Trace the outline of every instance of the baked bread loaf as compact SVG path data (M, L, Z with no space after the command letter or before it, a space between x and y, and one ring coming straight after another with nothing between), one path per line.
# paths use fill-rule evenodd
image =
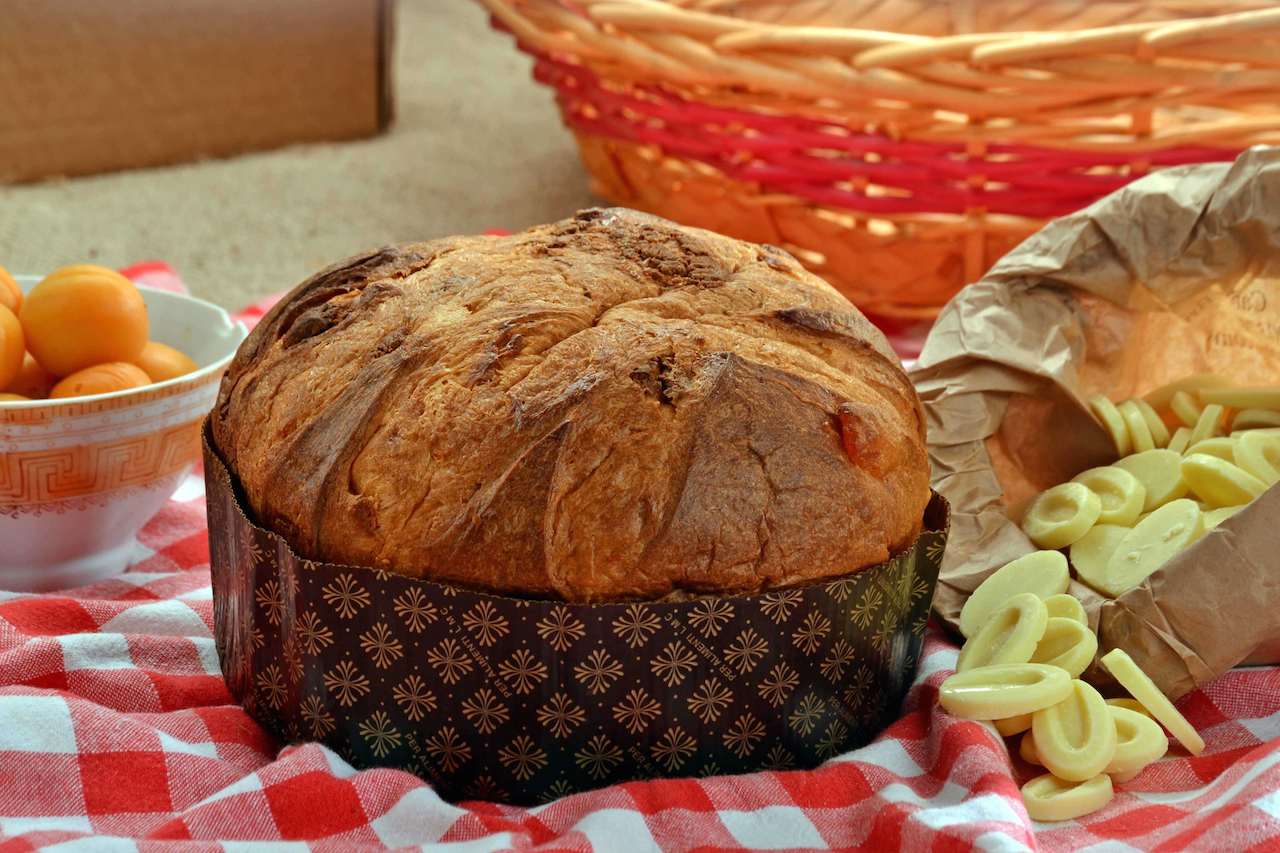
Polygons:
M840 575L883 561L916 538L930 494L922 409L913 388L883 336L839 294L778 248L753 245L625 209L596 209L509 237L459 237L387 248L334 265L295 288L254 330L227 371L211 421L213 436L259 522L282 534L302 556L441 580L502 593L583 602L754 591Z

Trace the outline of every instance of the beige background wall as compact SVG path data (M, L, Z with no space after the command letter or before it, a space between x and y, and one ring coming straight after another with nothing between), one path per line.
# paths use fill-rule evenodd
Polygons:
M0 264L15 272L40 272L68 263L90 261L118 267L144 259L166 259L182 273L194 293L232 308L294 284L315 270L354 252L385 243L480 231L490 227L517 228L562 217L593 202L570 136L560 125L550 91L532 82L527 58L517 52L509 36L490 29L483 9L468 0L399 0L394 68L398 116L389 133L377 139L331 146L305 146L225 160L0 189Z

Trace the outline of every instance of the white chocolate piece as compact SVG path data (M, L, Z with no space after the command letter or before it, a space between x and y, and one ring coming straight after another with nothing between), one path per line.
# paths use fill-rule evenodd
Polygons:
M956 667L961 672L978 667L1000 664L1023 663L1030 659L1045 632L1048 621L1047 611L1041 598L1034 593L1026 592L1012 596L990 617L977 634L966 642L960 652Z
M1110 709L1095 688L1078 679L1071 681L1071 692L1060 702L1036 712L1032 718L1036 749L1043 765L1059 778L1070 781L1084 781L1098 775L1113 759L1116 751L1117 733Z
M962 608L959 621L961 633L966 637L974 637L994 613L1012 596L1025 592L1032 592L1042 599L1065 592L1070 580L1066 557L1057 551L1036 551L1013 560L984 580L968 598Z
M1185 451L1191 434L1191 429L1185 426L1178 427L1172 436L1167 446L1168 449L1180 455Z
M1115 698L1108 698L1106 701L1108 705L1126 709L1146 716L1154 720L1150 712L1137 700L1131 697L1119 697Z
M1171 501L1186 496L1187 486L1181 475L1181 464L1182 458L1179 454L1167 449L1158 449L1128 456L1117 461L1114 465L1133 474L1146 489L1146 497L1143 507L1143 512L1149 512Z
M1068 593L1064 593L1046 597L1044 601L1049 618L1066 618L1073 619L1087 626L1088 620L1082 603L1074 596Z
M1101 663L1132 696L1169 732L1193 755L1199 755L1204 749L1204 741L1187 720L1182 716L1168 699L1123 649L1116 648L1101 657Z
M1107 705L1116 728L1117 740L1115 754L1103 772L1110 774L1125 774L1139 771L1165 755L1168 749L1168 738L1163 729L1149 716L1113 705Z
M1190 428L1194 428L1200 419L1203 410L1191 395L1184 391L1179 391L1172 396L1169 404L1172 411L1184 425Z
M1047 549L1065 548L1086 534L1097 521L1101 511L1101 499L1087 487L1079 483L1070 482L1055 486L1040 494L1028 509L1022 523L1023 530L1037 546Z
M1110 560L1124 538L1132 528L1106 524L1100 524L1092 528L1087 535L1070 547L1070 562L1082 582L1099 591L1107 584L1107 571Z
M1257 409L1242 409L1236 413L1232 422L1233 431L1267 428L1280 428L1280 411Z
M1073 783L1057 778L1052 773L1039 776L1026 783L1021 790L1023 801L1029 817L1036 821L1049 822L1073 819L1100 810L1110 803L1114 795L1111 778L1104 773L1086 781Z
M1009 718L1001 719L992 721L997 730L1002 736L1009 737L1026 731L1030 729L1032 722L1032 714L1028 713L1014 716Z
M1041 639L1030 658L1030 662L1047 664L1061 667L1073 678L1079 677L1089 666L1097 651L1098 643L1096 635L1084 624L1073 619L1050 618Z
M1273 428L1259 428L1244 430L1237 430L1232 432L1231 437L1237 439L1247 434L1280 435L1280 426Z
M1171 437L1167 426L1152 406L1145 399L1137 398L1132 401L1145 421L1156 447L1166 447Z
M1104 426L1110 436L1118 454L1123 457L1131 451L1131 442L1129 433L1123 418L1112 401L1103 395L1093 395L1089 400L1090 409Z
M939 688L939 701L944 710L956 717L978 720L996 720L1035 712L1058 703L1071 694L1072 682L1066 671L1056 667L1038 664L1022 663L975 668L948 677Z
M1032 731L1026 731L1019 741L1018 751L1021 758L1028 763L1040 766L1044 766L1043 765L1035 746L1034 735Z
M1236 455L1236 464L1269 486L1280 482L1280 435L1262 431L1245 433L1237 440Z
M1205 406L1199 418L1193 428L1188 442L1189 448L1204 440L1218 435L1224 419L1225 409L1219 404L1210 404Z
M1193 396L1198 394L1204 389L1226 387L1233 385L1233 381L1228 377L1222 375L1209 373L1200 373L1186 376L1158 388L1144 395L1143 399L1157 409L1169 406L1172 398L1177 392L1181 391Z
M1246 507L1243 505L1237 505L1213 509L1203 514L1205 531L1213 529Z
M1202 453L1217 457L1234 464L1235 460L1235 451L1236 439L1221 436L1205 439L1189 446L1183 453L1184 457L1196 453Z
M1117 407L1129 433L1131 445L1135 453L1155 449L1155 443L1149 427L1142 413L1134 401L1130 400L1120 403Z
M1260 386L1258 387L1243 387L1209 388L1199 392L1200 397L1206 404L1215 404L1240 409L1249 409L1280 410L1280 386Z
M1090 585L1109 596L1118 597L1137 586L1174 556L1187 548L1201 537L1203 530L1203 515L1194 500L1180 499L1169 503L1153 512L1124 536L1109 560L1103 577L1091 579Z
M1267 484L1242 468L1215 456L1197 453L1185 457L1182 463L1182 476L1196 495L1212 506L1221 507L1246 504L1266 491Z
M1146 489L1132 473L1116 466L1104 466L1089 469L1074 477L1071 482L1081 483L1098 495L1101 502L1101 510L1096 523L1125 526L1131 526L1143 510L1146 498Z

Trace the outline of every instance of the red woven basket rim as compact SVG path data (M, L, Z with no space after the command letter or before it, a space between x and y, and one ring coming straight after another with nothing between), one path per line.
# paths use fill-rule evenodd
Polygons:
M1072 150L1014 143L992 143L975 150L971 145L896 139L887 134L851 128L832 119L709 105L653 84L606 85L592 69L521 46L535 57L534 78L554 89L565 123L579 133L660 148L667 155L713 166L731 179L757 186L765 193L785 193L821 206L872 216L924 214L1001 214L1038 219L1053 218L1086 206L1154 168L1235 159L1241 149L1209 146L1177 146L1141 153Z

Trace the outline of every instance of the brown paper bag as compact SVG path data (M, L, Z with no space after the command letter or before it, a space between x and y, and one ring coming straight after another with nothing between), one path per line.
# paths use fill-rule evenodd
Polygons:
M1086 397L1098 392L1120 401L1192 373L1213 372L1231 376L1238 384L1280 384L1280 148L1258 148L1243 153L1235 163L1179 167L1147 176L1075 214L1054 221L1009 254L981 281L964 289L943 310L912 375L926 407L935 488L953 504L953 527L935 599L935 613L954 630L967 595L997 567L1035 548L1014 522L1035 493L1116 457L1107 434L1086 410ZM1099 635L1100 653L1124 647L1167 694L1176 697L1242 662L1280 662L1280 487L1274 487L1135 589L1111 601L1073 582Z

